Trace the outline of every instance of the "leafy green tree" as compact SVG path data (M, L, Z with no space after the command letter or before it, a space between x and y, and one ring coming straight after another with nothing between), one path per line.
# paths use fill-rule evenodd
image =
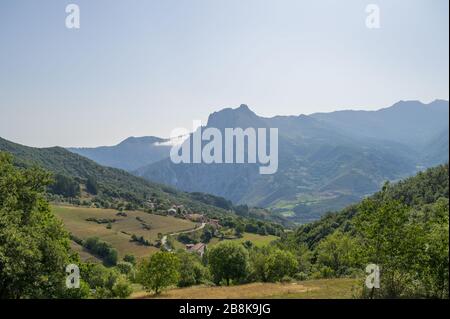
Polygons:
M235 228L235 234L238 238L242 238L243 234L245 230L245 225L241 223L238 223Z
M104 288L108 290L112 289L114 283L118 274L111 269L106 267L101 264L84 264L81 268L80 274L81 278L86 281L91 288L97 290L100 288Z
M180 260L180 266L179 270L180 276L178 283L178 287L186 287L194 285L199 284L209 279L209 273L207 268L201 264L200 257L196 254L189 253L181 250L176 252Z
M211 225L207 225L203 230L202 234L200 238L201 242L206 244L210 242L214 235L214 230Z
M225 241L217 245L209 250L208 257L209 267L215 283L218 284L224 279L229 286L231 280L242 280L246 278L249 273L249 255L246 249L240 244L230 241Z
M258 233L260 235L265 236L267 235L267 231L265 226L261 226L258 230L257 234Z
M16 169L13 165L12 157L0 151L0 298L54 298L64 296L67 291L65 287L65 268L73 259L70 254L69 235L63 228L62 224L51 211L49 205L44 198L45 187L51 183L50 175L38 168L22 169Z
M250 279L253 281L272 282L281 281L285 277L292 277L299 269L299 264L295 255L291 252L286 250L282 250L274 246L265 246L260 248L256 247L250 250L250 256L251 274Z
M68 176L60 174L56 174L54 177L54 182L50 184L49 188L50 192L51 192L58 195L62 195L62 196L74 198L80 195L80 188L79 183L72 178Z
M86 282L81 279L80 280L80 287L75 289L66 289L65 293L64 294L61 298L68 299L86 299L90 297L91 297L91 291L89 286Z
M338 276L348 274L348 272L352 267L356 266L356 250L358 246L356 240L349 235L345 234L340 231L336 231L320 242L316 249L318 267L325 266L331 268L334 274Z
M138 277L138 281L149 291L154 291L155 294L160 294L162 289L177 283L180 275L178 270L180 262L179 258L174 253L161 251L156 253L146 260L143 260L139 266Z
M101 299L106 298L126 298L131 294L132 290L131 285L127 278L123 275L115 268L108 268L100 264L81 264L80 269L80 276L89 286L89 287L95 291L93 297Z
M267 269L268 267L267 260L270 253L270 249L268 245L263 247L252 247L249 251L250 271L249 280L253 282L268 282L267 273L268 273Z
M279 249L272 249L269 254L266 260L266 280L274 282L279 281L285 277L290 277L294 275L298 270L298 262L294 254L288 251L283 251Z
M440 198L433 204L427 205L422 208L415 218L421 222L423 235L426 242L425 245L424 258L416 265L415 269L422 284L423 296L429 298L437 298L448 299L449 295L449 200L446 198Z
M93 195L97 195L98 193L98 186L97 182L94 177L90 176L89 176L86 183L86 188L87 192L88 192Z
M130 254L126 254L123 258L123 261L130 263L134 266L136 265L136 257L134 255Z
M250 249L254 246L252 241L248 240L247 240L241 244L247 249Z
M119 271L123 274L127 275L132 273L134 268L133 266L134 265L128 262L122 261L120 262L118 262L116 266Z
M404 204L397 200L385 199L381 196L381 199L368 199L363 202L360 214L355 218L355 223L358 234L362 238L361 257L367 263L375 263L381 267L380 289L369 291L371 297L380 297L395 298L407 296L414 296L417 291L415 284L421 281L422 268L429 256L427 252L428 236L423 224L415 221L411 215L411 209Z
M118 253L116 249L112 247L112 245L99 239L98 237L89 237L84 241L83 246L94 254L100 257L104 261L105 265L112 266L117 264L118 257Z
M112 294L114 297L124 299L130 296L133 290L128 280L123 276L119 276L115 282L112 288Z

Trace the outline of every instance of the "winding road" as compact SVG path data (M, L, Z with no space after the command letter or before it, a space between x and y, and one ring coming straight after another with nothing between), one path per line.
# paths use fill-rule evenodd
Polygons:
M206 225L207 224L203 222L200 226L189 230L177 232L172 233L168 234L171 236L183 234L190 233L203 229ZM169 235L164 235L161 240L161 245L164 246L167 251L171 251L171 248L167 246L167 236Z

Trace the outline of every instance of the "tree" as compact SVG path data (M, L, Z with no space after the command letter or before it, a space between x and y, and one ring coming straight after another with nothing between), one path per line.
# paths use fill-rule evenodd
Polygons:
M98 193L98 185L96 180L91 176L89 176L86 183L86 188L87 192L93 195L97 195Z
M343 233L340 231L336 231L320 242L316 249L317 261L320 266L325 266L331 268L335 275L346 275L350 268L356 265L356 249L357 245L356 240L348 235Z
M118 258L118 253L116 249L112 247L112 245L99 239L98 237L89 237L84 241L83 246L94 254L98 256L103 259L104 263L109 266L116 265Z
M449 297L449 200L445 198L441 198L434 204L424 208L424 217L428 220L425 226L426 236L426 257L423 263L420 264L419 272L423 281L426 293L426 297L448 299Z
M132 290L131 286L125 275L122 275L118 269L105 267L101 264L81 264L80 273L81 278L86 281L90 288L95 290L94 297L97 298L126 298L131 294Z
M204 229L203 230L202 234L200 238L201 242L205 243L209 243L212 238L213 238L214 234L214 230L211 225L206 225Z
M161 290L169 286L178 282L179 276L179 272L178 272L180 261L174 253L161 251L156 253L146 260L143 260L139 266L138 277L138 281L149 291L153 291L157 295L161 293Z
M178 287L186 287L202 283L203 281L208 279L208 269L202 265L199 254L193 254L182 250L177 252L177 256L179 257L180 261L180 266L179 270L180 276L178 283Z
M62 196L74 198L80 195L80 188L79 183L72 178L61 174L56 174L54 177L54 181L50 184L49 188L51 192L58 195L62 195Z
M123 274L127 275L132 273L134 269L133 264L129 263L130 262L120 261L122 262L118 262L116 266L119 271Z
M265 226L261 226L258 230L257 233L260 235L265 236L267 235L267 231Z
M287 251L283 251L279 249L272 249L269 254L266 260L266 279L269 281L280 281L283 277L287 276L291 277L297 272L298 268L298 263L295 257L291 252Z
M119 276L115 282L112 288L112 295L115 297L124 299L130 296L133 290L130 284L127 279L123 276Z
M130 263L134 266L136 265L136 257L134 255L130 254L126 254L123 258L123 261Z
M245 225L241 223L238 223L235 228L235 234L238 238L242 238L243 234L245 230Z
M295 255L289 251L280 249L272 246L265 246L260 248L256 247L250 250L251 276L251 281L257 281L269 282L281 281L286 276L292 277L298 271L299 265Z
M257 282L259 281L266 282L268 281L267 276L267 260L269 253L269 246L264 246L260 248L256 247L250 249L250 263L251 271L249 276L251 281Z
M49 174L37 168L23 169L15 169L12 163L12 157L0 151L0 298L53 298L64 296L67 291L65 287L65 267L73 261L70 255L69 235L63 228L62 224L54 215L44 197L45 188L52 182Z
M400 201L386 198L386 185L379 199L366 199L361 206L361 211L355 220L355 226L362 243L361 256L365 263L374 263L380 266L381 272L380 289L369 291L371 297L380 297L395 298L409 296L415 296L419 293L418 286L424 279L424 265L429 264L430 255L427 248L430 244L428 231L425 223L421 222L412 215L411 209Z
M215 283L219 285L222 280L225 280L227 285L229 285L231 280L241 280L246 278L249 272L249 255L246 249L240 244L229 241L220 243L211 249L208 254L209 267Z

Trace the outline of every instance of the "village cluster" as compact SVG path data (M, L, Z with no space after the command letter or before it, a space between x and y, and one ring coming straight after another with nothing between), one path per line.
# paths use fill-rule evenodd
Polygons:
M220 224L218 219L209 218L206 214L189 212L185 209L184 205L172 205L166 212L167 215L188 220L194 222L199 226L197 228L184 232L186 233L197 231L204 228L204 227L209 226L213 231L215 236L219 236L218 232L222 226ZM206 251L207 245L208 244L200 242L195 244L186 244L185 247L186 251L199 254L202 258ZM157 206L150 199L146 204L150 209L154 210ZM168 236L164 236L161 240L161 244L166 246L167 251L172 249L166 245L167 237ZM176 235L184 233L182 232L171 235Z

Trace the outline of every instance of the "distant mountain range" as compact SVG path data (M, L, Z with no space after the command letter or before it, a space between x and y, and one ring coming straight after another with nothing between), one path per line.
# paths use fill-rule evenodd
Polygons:
M154 162L167 158L170 150L170 145L165 144L169 140L151 136L146 137L130 137L115 146L106 146L94 148L69 148L70 151L91 159L102 165L112 167L123 169L128 171L132 171Z
M116 146L87 149L69 149L105 165L122 168L148 180L174 186L181 190L193 192L205 192L224 197L237 203L271 208L273 212L298 222L306 222L317 219L325 212L340 209L378 190L385 180L397 180L414 174L419 170L448 161L449 142L448 101L437 100L429 104L413 101L401 101L390 107L376 111L342 111L295 116L279 116L268 118L257 116L246 104L234 109L228 108L210 115L206 127L224 128L275 127L279 129L279 169L275 175L260 175L256 164L225 165L221 164L173 164L168 157L170 149L166 139L152 137L130 138Z

